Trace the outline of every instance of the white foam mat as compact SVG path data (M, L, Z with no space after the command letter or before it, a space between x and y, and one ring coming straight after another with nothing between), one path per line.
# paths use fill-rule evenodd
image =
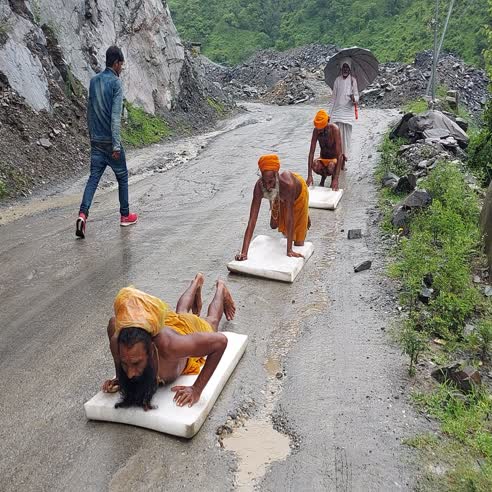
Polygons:
M232 261L226 266L231 272L251 275L286 282L292 283L300 272L314 251L313 243L305 242L304 246L300 247L294 246L293 250L304 255L304 258L294 258L286 256L287 240L281 237L274 238L269 236L259 235L251 242L248 254L248 259L244 261Z
M343 190L334 191L330 188L320 187L309 187L309 207L314 208L334 210L336 209L343 195Z
M233 371L241 358L246 348L248 337L244 335L227 332L223 332L228 339L228 345L214 373L202 393L200 400L193 407L177 407L173 401L174 395L170 388L176 385L192 385L198 376L181 376L171 384L159 388L153 398L152 404L157 405L157 409L146 411L138 407L114 409L114 405L121 399L120 394L109 394L100 392L84 405L87 419L107 421L138 426L173 435L186 438L191 438L198 432Z

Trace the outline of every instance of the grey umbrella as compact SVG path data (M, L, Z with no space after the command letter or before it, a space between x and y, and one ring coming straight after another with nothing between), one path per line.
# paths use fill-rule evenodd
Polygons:
M370 85L378 75L379 62L370 50L357 47L351 47L340 51L328 59L327 64L324 70L325 78L326 83L333 89L335 80L340 73L342 63L344 59L350 59L351 63L352 75L356 78L359 91L362 91Z

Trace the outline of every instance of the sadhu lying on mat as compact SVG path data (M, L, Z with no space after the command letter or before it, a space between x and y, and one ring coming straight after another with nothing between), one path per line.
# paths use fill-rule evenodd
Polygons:
M339 186L339 176L343 163L342 146L339 128L336 125L329 123L330 117L324 110L320 110L317 114L314 120L314 125L308 161L308 177L307 182L308 186L313 186L313 171L321 176L320 186L324 187L327 176L332 176L331 187L336 192ZM317 143L319 143L321 150L320 157L314 160L314 156Z
M130 286L119 291L114 303L114 316L109 320L108 335L116 372L116 378L106 381L102 388L104 392L121 392L122 398L116 407L142 406L145 411L153 408L151 402L159 384L169 384L182 375L200 374L192 386L175 386L171 389L176 393L174 399L178 406L191 406L199 400L202 392L216 368L227 346L227 338L217 330L223 313L229 321L235 317L235 305L231 295L223 281L217 281L215 295L209 307L206 318L199 317L202 309L201 291L204 280L203 274L198 274L179 300L175 312L167 304L158 298Z
M256 225L262 198L269 200L271 212L270 227L276 229L287 237L287 257L303 257L303 255L292 250L293 246L303 246L310 225L309 212L309 191L305 180L298 174L287 171L280 172L280 160L276 154L260 156L258 164L262 176L255 184L248 225L245 233L242 250L235 258L238 262L246 259Z

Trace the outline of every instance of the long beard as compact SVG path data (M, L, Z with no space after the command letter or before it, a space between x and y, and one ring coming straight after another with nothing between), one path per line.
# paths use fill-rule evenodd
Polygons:
M157 389L156 372L149 362L141 376L130 379L120 367L119 375L120 391L122 398L115 406L115 408L124 408L132 406L138 406L142 407L146 405L150 406L152 398Z
M271 206L278 200L280 192L279 187L279 180L277 177L276 181L275 186L272 190L268 191L265 187L262 181L260 182L263 195L263 198L269 200Z

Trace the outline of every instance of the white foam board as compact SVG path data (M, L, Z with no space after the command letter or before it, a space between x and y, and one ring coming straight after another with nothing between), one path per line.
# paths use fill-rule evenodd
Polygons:
M293 250L304 255L304 258L294 258L286 256L287 240L281 237L272 237L263 235L259 235L251 242L248 254L248 259L244 261L232 261L227 265L228 271L250 275L286 282L292 283L300 272L314 251L313 243L305 242L304 246L300 247L294 246Z
M198 432L226 383L245 351L248 337L244 335L227 332L223 332L228 339L228 345L214 373L202 393L200 400L191 407L177 407L173 401L174 395L170 388L176 385L192 385L196 379L196 375L181 376L171 384L159 388L153 398L152 403L158 408L146 412L141 408L136 407L115 409L114 405L121 399L119 394L108 394L101 391L84 405L85 412L88 419L113 422L138 426L173 435L186 438L191 438Z
M343 195L343 190L334 191L330 188L320 187L309 187L309 207L314 208L334 210L336 209Z

